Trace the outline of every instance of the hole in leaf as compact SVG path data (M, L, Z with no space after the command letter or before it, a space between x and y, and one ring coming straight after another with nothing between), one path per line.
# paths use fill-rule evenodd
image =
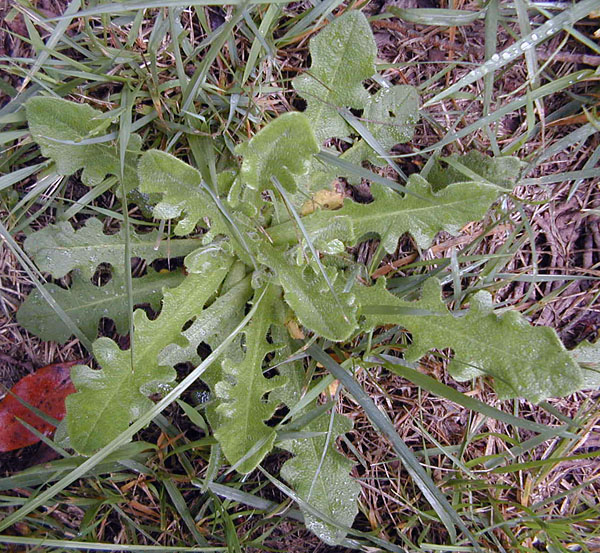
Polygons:
M270 427L274 427L281 422L284 418L289 412L289 408L286 406L280 406L275 412L272 418L267 421L266 425Z
M112 266L107 263L100 263L97 267L92 279L93 284L97 286L101 287L105 285L112 280Z
M198 345L196 351L198 355L201 359L205 359L211 352L212 354L212 349L207 343L203 342Z

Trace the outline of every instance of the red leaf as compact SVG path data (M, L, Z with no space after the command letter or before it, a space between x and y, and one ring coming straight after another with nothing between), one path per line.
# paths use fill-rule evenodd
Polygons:
M12 394L18 396L32 406L57 420L62 420L66 414L65 403L66 396L76 391L70 379L70 367L82 361L63 362L46 366L23 378L16 384L0 403L0 453L29 446L39 441L38 437L20 424L16 417L26 422L45 435L51 435L56 428L42 419L15 398Z

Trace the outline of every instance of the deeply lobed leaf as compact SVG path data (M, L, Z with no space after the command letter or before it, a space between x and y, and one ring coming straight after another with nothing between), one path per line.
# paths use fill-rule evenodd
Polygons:
M73 370L73 381L78 391L67 399L67 425L72 447L82 454L90 454L107 444L152 405L147 396L175 378L175 372L171 367L159 365L158 355L167 345L181 341L181 332L185 323L201 312L205 304L214 294L225 277L232 262L231 258L213 249L207 249L202 256L193 256L194 263L187 263L190 273L177 288L164 291L163 306L158 318L150 321L144 311L139 310L134 313L134 324L133 351L121 351L115 343L104 337L94 343L94 355L103 369L93 370L83 365Z
M82 142L94 138L108 127L107 120L102 113L86 104L78 104L63 99L47 97L34 97L26 102L25 107L30 130L33 138L41 146L42 154L55 162L58 174L70 175L83 168L81 179L83 183L89 186L97 186L108 174L120 178L121 170L118 149L112 142L92 143ZM124 169L124 185L128 191L138 186L136 163L141 147L141 138L134 133L129 140Z
M413 342L405 352L405 360L416 361L432 349L452 348L454 355L449 367L450 372L457 380L467 380L476 376L485 375L494 377L495 388L501 398L524 397L534 402L539 402L551 397L565 396L583 387L583 374L577 363L561 343L553 328L532 326L517 311L508 311L498 315L494 313L490 294L482 291L472 296L470 310L463 316L457 316L448 310L441 297L441 288L437 279L431 278L424 284L421 300L414 302L403 301L387 291L383 279L379 279L376 286L359 288L355 290L363 310L365 328L370 329L380 325L396 324L405 328L411 333Z
M128 293L123 277L115 276L103 286L97 286L77 272L74 271L70 288L65 289L53 284L44 284L44 287L85 335L92 340L96 338L100 319L105 318L113 320L118 333L125 334L128 330ZM65 343L73 333L59 318L37 289L33 290L17 311L17 321L25 328L43 340ZM132 280L133 305L149 303L154 310L159 307L163 289L173 287L181 283L183 275L179 270L164 274L151 271L146 275Z
M376 45L366 17L359 11L350 11L336 19L311 40L309 46L312 62L310 70L294 79L293 86L307 102L306 115L312 123L319 144L328 138L346 136L350 134L348 125L338 112L337 108L347 107L363 109L369 101L369 95L362 82L375 74Z
M419 247L423 249L429 247L436 234L443 230L455 235L466 223L482 218L500 194L496 187L476 182L469 182L447 187L438 193L433 193L428 182L418 175L411 175L403 197L391 189L375 183L370 187L375 200L369 204L345 203L343 208L337 212L336 216L348 216L352 223L355 240L374 234L379 236L386 251L391 254L395 251L400 236L409 232Z
M226 457L231 464L240 463L237 467L238 472L247 473L254 470L267 453L272 449L276 434L274 429L263 422L271 418L279 403L265 398L271 391L285 384L285 379L280 377L264 378L263 373L263 363L266 356L277 348L277 344L268 343L267 338L271 326L275 321L275 305L279 298L280 291L274 286L268 286L263 296L258 290L254 299L262 297L261 302L252 320L244 331L245 339L245 352L242 360L225 358L221 364L222 370L222 379L214 387L220 402L216 410L220 418L220 422L214 433L219 442Z
M52 224L28 236L23 247L34 260L41 271L49 272L54 278L61 278L77 268L85 278L91 278L100 263L109 263L116 274L124 274L125 233L122 228L118 233L108 235L103 232L103 223L96 218L89 218L81 229L75 230L68 221ZM143 259L148 263L161 258L185 256L199 246L198 240L191 239L173 240L159 240L159 232L155 230L142 235L131 230L129 235L131 256Z
M496 186L479 182L465 182L453 184L435 193L428 182L418 175L410 175L406 194L402 196L389 188L377 183L370 185L375 200L368 204L360 204L346 199L343 208L334 212L320 211L303 218L303 223L311 239L323 243L336 239L342 241L349 246L353 246L362 239L372 236L379 236L387 253L395 252L400 236L408 232L412 235L419 247L428 248L437 233L443 230L455 235L466 223L482 218L501 192ZM294 242L298 234L291 222L269 228L269 235L276 245Z

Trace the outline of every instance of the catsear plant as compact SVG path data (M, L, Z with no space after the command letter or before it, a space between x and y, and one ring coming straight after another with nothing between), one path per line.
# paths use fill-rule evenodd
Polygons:
M35 97L25 104L31 134L59 173L68 175L82 169L82 183L94 187L109 175L123 180L124 190L154 201L154 218L174 221L174 236L166 244L154 233L129 235L130 255L150 261L169 256L185 256L185 272L153 273L132 280L135 303L150 303L161 312L152 321L141 308L133 313L134 332L130 350L123 350L106 336L94 341L93 352L98 368L75 366L71 373L77 392L68 397L66 425L72 449L89 456L112 440L152 406L150 396L176 380L175 364L198 361L200 343L215 348L243 318L250 303L256 308L252 319L222 357L201 376L213 394L205 412L226 459L242 474L254 470L275 446L292 452L280 475L310 508L304 513L307 526L330 544L339 543L356 516L359 485L350 475L352 463L336 450L336 438L352 429L350 420L340 415L305 416L315 408L302 399L310 387L302 361L288 359L296 348L287 328L302 326L307 334L340 343L383 325L400 325L413 336L404 356L414 361L433 349L452 348L451 374L461 381L479 375L491 376L501 398L523 397L536 401L573 392L584 385L583 370L550 328L532 327L518 312L495 313L489 293L481 291L470 298L470 309L457 313L449 310L442 299L440 283L434 277L425 281L419 298L401 298L387 290L384 277L374 285L357 279L357 266L344 250L370 237L378 238L386 252L394 252L400 235L410 233L418 246L426 249L440 230L454 233L467 223L483 218L492 204L515 184L520 165L514 158L491 159L477 154L454 159L474 178L467 178L459 171L431 171L430 180L413 174L400 192L385 185L385 178L371 184L373 202L364 205L348 199L335 211L318 204L337 177L348 176L348 164L379 163L392 146L409 140L418 116L418 95L412 86L385 87L372 94L364 82L375 74L376 47L367 21L359 11L350 11L327 26L310 44L312 67L292 83L307 104L306 112L281 114L236 151L242 163L210 178L180 159L157 149L142 152L140 136L131 136L124 159L113 141L93 139L106 130L106 117L91 107L49 97ZM95 338L100 317L113 318L120 333L127 330L126 290L123 263L125 233L106 235L98 219L89 219L78 231L65 221L31 234L24 246L41 269L56 278L72 275L69 290L48 283L47 289L85 336ZM73 328L51 321L52 312L34 291L19 311L19 322L42 338L64 342ZM360 134L343 154L321 152L325 139L351 137ZM89 281L100 264L111 264L113 280L101 287ZM267 423L282 404L294 414L278 427ZM359 120L349 109L363 113Z

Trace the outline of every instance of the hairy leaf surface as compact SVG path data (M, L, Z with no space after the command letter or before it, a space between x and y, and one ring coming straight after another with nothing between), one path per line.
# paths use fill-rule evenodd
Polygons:
M467 380L476 376L488 375L493 377L496 390L501 398L525 397L534 402L539 402L550 397L564 396L581 388L583 381L582 372L577 363L561 343L554 329L547 327L535 327L529 324L521 314L515 311L508 311L498 315L494 313L490 294L484 291L479 292L471 298L471 305L466 315L457 316L449 311L441 297L441 288L437 279L431 278L424 283L421 300L414 302L403 301L387 291L383 279L379 279L375 287L355 289L363 310L366 328L372 328L384 324L400 325L411 332L413 341L405 353L407 361L416 361L432 349L452 348L454 355L449 367L450 373L458 380Z
M96 186L108 175L113 175L119 178L121 172L118 148L112 142L76 144L82 141L91 139L104 132L108 123L103 113L85 104L79 104L58 98L44 97L34 97L26 102L25 107L30 130L34 140L40 145L43 155L53 160L56 164L57 172L63 175L70 175L83 168L81 181L88 186ZM138 186L136 162L140 153L141 141L140 135L132 134L129 140L124 169L125 187L130 190Z
M176 377L173 368L159 365L158 355L165 346L181 340L181 331L186 322L201 312L205 304L215 292L224 278L231 264L231 258L208 249L202 261L198 256L194 257L195 266L187 266L191 272L177 288L165 290L162 310L155 320L149 320L145 312L138 310L134 313L134 334L133 367L131 351L122 351L111 339L101 338L94 343L94 354L102 370L93 370L85 366L75 368L71 377L78 391L67 399L67 425L72 447L82 454L90 454L107 444L153 404L147 397L163 384L170 382Z
M162 201L154 207L154 216L159 219L173 219L185 215L177 224L174 231L176 235L181 236L191 234L197 225L207 226L203 219L207 217L210 221L211 236L221 233L227 233L228 229L218 208L208 193L201 188L202 177L199 171L168 153L157 150L149 150L144 153L139 162L138 171L140 182L140 191L148 193L157 193L162 194Z
M427 176L435 191L454 183L474 180L477 175L481 180L493 183L511 191L517 183L522 164L518 158L509 156L491 157L476 151L472 151L464 155L454 154L445 159L444 167L439 158ZM462 172L458 167L463 166ZM451 163L458 164L454 167Z
M96 339L100 318L113 319L118 333L125 334L128 330L128 297L124 279L116 276L103 286L96 286L87 278L81 276L78 272L74 272L71 286L68 290L50 283L43 286L90 340ZM68 340L72 333L38 291L34 288L17 313L17 321L25 328L43 340L54 341L62 344ZM169 288L180 284L184 276L179 270L162 274L151 271L145 276L133 279L133 305L148 303L155 309L159 307L162 294L161 288Z
M418 121L418 115L419 99L417 90L413 86L399 85L380 89L375 95L371 96L362 117L366 122L365 126L384 151L388 152L395 145L407 142L412 138L415 126ZM341 155L341 159L359 165L364 161L368 159L376 165L381 165L383 161L375 151L362 139Z
M500 193L496 186L475 182L466 182L450 185L437 193L433 192L428 182L418 175L411 175L407 187L407 193L403 196L385 186L375 183L370 186L375 200L368 204L360 204L346 199L343 208L334 212L320 211L303 218L302 222L313 242L325 242L337 239L342 241L347 245L352 246L362 239L375 235L380 237L386 252L391 253L395 251L399 238L405 233L410 233L421 248L427 248L437 233L443 230L455 235L466 223L481 219ZM269 235L276 245L297 241L298 232L291 221L269 229Z
M364 108L369 101L369 94L363 86L363 81L373 76L375 71L376 45L366 17L359 11L350 11L336 19L311 40L309 46L312 62L310 70L294 79L293 86L307 102L306 115L312 123L318 143L322 143L327 138L348 136L349 126L336 110L340 107Z
M81 229L74 230L69 222L61 222L50 225L28 236L24 244L25 249L32 257L41 271L49 272L54 278L62 278L74 269L78 269L84 277L91 278L100 263L109 263L115 273L124 274L125 231L121 229L117 234L108 235L103 232L103 223L95 218L89 218ZM143 234L137 234L133 229L130 233L130 256L142 258L148 263L160 258L184 256L199 246L199 241L192 239L170 240L162 239L156 248L158 240L158 230Z
M283 441L277 445L296 455L282 466L281 474L301 498L330 519L344 526L351 526L358 511L357 501L361 486L349 474L353 464L336 450L336 438L352 429L352 420L335 413L331 430L327 439L330 422L330 415L324 415L312 421L300 430L307 433L322 432L322 436L310 437ZM286 385L274 391L272 395L284 402L291 410L302 397L305 377L302 361L286 361L292 353L289 334L281 324L273 328L273 341L282 345L275 355L279 373L287 379ZM339 529L318 519L312 514L304 510L305 521L308 528L330 545L339 544L346 535ZM292 423L312 408L318 407L316 401L297 414Z
M302 430L309 432L323 432L323 436L283 441L278 445L294 454L294 458L286 461L281 470L282 477L288 481L301 498L332 520L344 526L351 526L358 511L357 500L360 489L359 483L348 475L354 463L335 450L335 439L353 428L349 418L335 414L328 441L329 423L329 416L323 415ZM345 532L319 519L305 510L304 514L306 527L330 545L338 545L345 536Z
M277 407L277 402L266 399L268 393L284 384L285 380L279 377L275 377L268 379L263 376L263 363L265 356L276 349L278 345L267 342L267 336L270 328L274 321L274 304L279 300L279 292L275 286L269 286L252 320L245 330L245 354L241 361L225 358L221 364L223 379L215 385L215 391L221 402L216 409L220 417L220 423L215 434L228 461L232 464L240 463L237 468L238 472L245 473L252 471L272 448L276 433L274 429L263 422L271 418ZM255 299L259 297L261 291L257 291Z
M244 308L252 293L250 277L246 277L237 283L229 290L219 297L208 307L197 316L192 325L180 334L188 341L181 345L176 343L167 345L158 356L161 364L173 366L179 363L198 361L197 348L203 342L217 346L219 340L212 340L216 336L221 337L224 330L229 327L232 321L237 322L241 320ZM203 380L207 379L207 373L212 372L212 366L203 375ZM217 382L208 382L211 386Z
M240 174L244 183L252 189L258 191L273 188L272 177L277 178L283 187L292 192L296 191L296 177L306 174L310 167L310 163L313 155L319 152L319 147L308 119L303 113L291 112L280 116L266 126L247 143L238 146L237 152L244 156Z
M357 307L354 303L354 296L343 291L343 283L334 268L327 268L328 278L334 289L331 290L324 276L310 266L299 267L289 260L279 251L265 244L259 253L263 261L277 273L278 280L284 291L284 299L293 310L302 324L325 338L335 341L341 341L347 339L357 327L356 316Z
M481 219L498 196L497 187L475 182L463 183L448 187L437 193L433 193L428 182L418 175L411 175L407 187L407 193L403 196L387 187L374 183L370 186L375 200L369 204L360 204L353 202L345 202L344 207L335 216L348 216L352 222L355 239L359 240L363 237L375 234L381 238L385 250L390 254L395 251L400 236L409 232L420 248L428 248L436 234L443 230L455 235L463 225L469 222Z

